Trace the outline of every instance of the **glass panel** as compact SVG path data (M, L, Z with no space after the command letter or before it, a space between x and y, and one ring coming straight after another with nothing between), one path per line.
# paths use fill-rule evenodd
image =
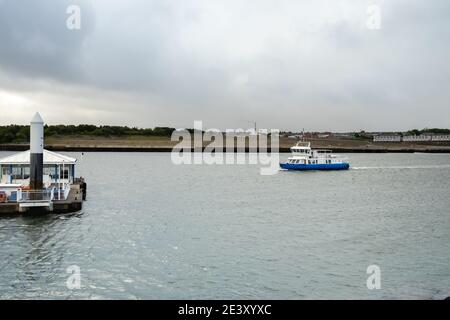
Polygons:
M60 171L61 179L68 179L69 177L69 170L66 168L64 168L64 171L62 167Z
M24 170L23 175L24 173L24 179L28 179L30 176L30 167L28 166L26 166L22 169Z
M12 179L22 179L22 171L20 166L13 166L12 169Z

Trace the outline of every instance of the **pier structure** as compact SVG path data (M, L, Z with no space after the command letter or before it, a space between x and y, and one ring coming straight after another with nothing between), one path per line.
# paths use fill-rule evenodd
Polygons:
M68 156L49 151L44 149L44 122L38 112L30 122L30 150L22 152L0 159L0 214L44 212L65 213L81 211L83 202L86 198L86 184L83 178L75 178L76 159Z

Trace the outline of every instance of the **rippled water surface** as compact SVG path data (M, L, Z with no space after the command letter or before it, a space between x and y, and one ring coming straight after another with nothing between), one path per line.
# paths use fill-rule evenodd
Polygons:
M257 165L212 166L204 165L176 166L171 163L169 154L131 153L71 153L79 159L78 173L85 177L88 183L88 199L82 212L72 215L0 218L0 298L91 299L147 299L234 298L289 299L412 298L439 299L450 295L450 155L428 154L348 154L353 168L344 172L282 172L273 176L261 176ZM366 286L366 268L374 263L381 268L381 290L368 290ZM67 268L73 264L81 268L81 290L69 290L66 286ZM0 152L0 158L10 153Z

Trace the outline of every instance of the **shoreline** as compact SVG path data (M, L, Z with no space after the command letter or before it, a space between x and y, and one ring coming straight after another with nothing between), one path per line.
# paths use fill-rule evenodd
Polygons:
M45 146L46 150L60 152L146 152L150 153L155 152L172 152L173 146L116 146L78 145L74 146L68 145L54 145L50 144ZM432 147L424 146L420 148L411 148L410 146L381 147L376 148L370 147L327 147L326 149L336 153L450 153L450 147L445 148L439 147ZM29 149L29 144L0 144L0 151L25 151ZM279 147L279 153L290 153L290 147ZM239 152L249 153L250 151L247 146L244 150L239 150ZM233 151L237 154L238 148L235 147ZM271 152L271 147L267 148L267 152ZM191 148L191 152L194 152L194 148ZM258 148L257 153L261 152Z

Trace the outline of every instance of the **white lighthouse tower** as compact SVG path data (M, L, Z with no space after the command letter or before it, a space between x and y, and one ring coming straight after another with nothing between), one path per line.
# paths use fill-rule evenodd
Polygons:
M44 142L44 122L42 118L39 113L36 113L32 119L30 125L30 189L36 191L40 191L43 187L43 164Z

